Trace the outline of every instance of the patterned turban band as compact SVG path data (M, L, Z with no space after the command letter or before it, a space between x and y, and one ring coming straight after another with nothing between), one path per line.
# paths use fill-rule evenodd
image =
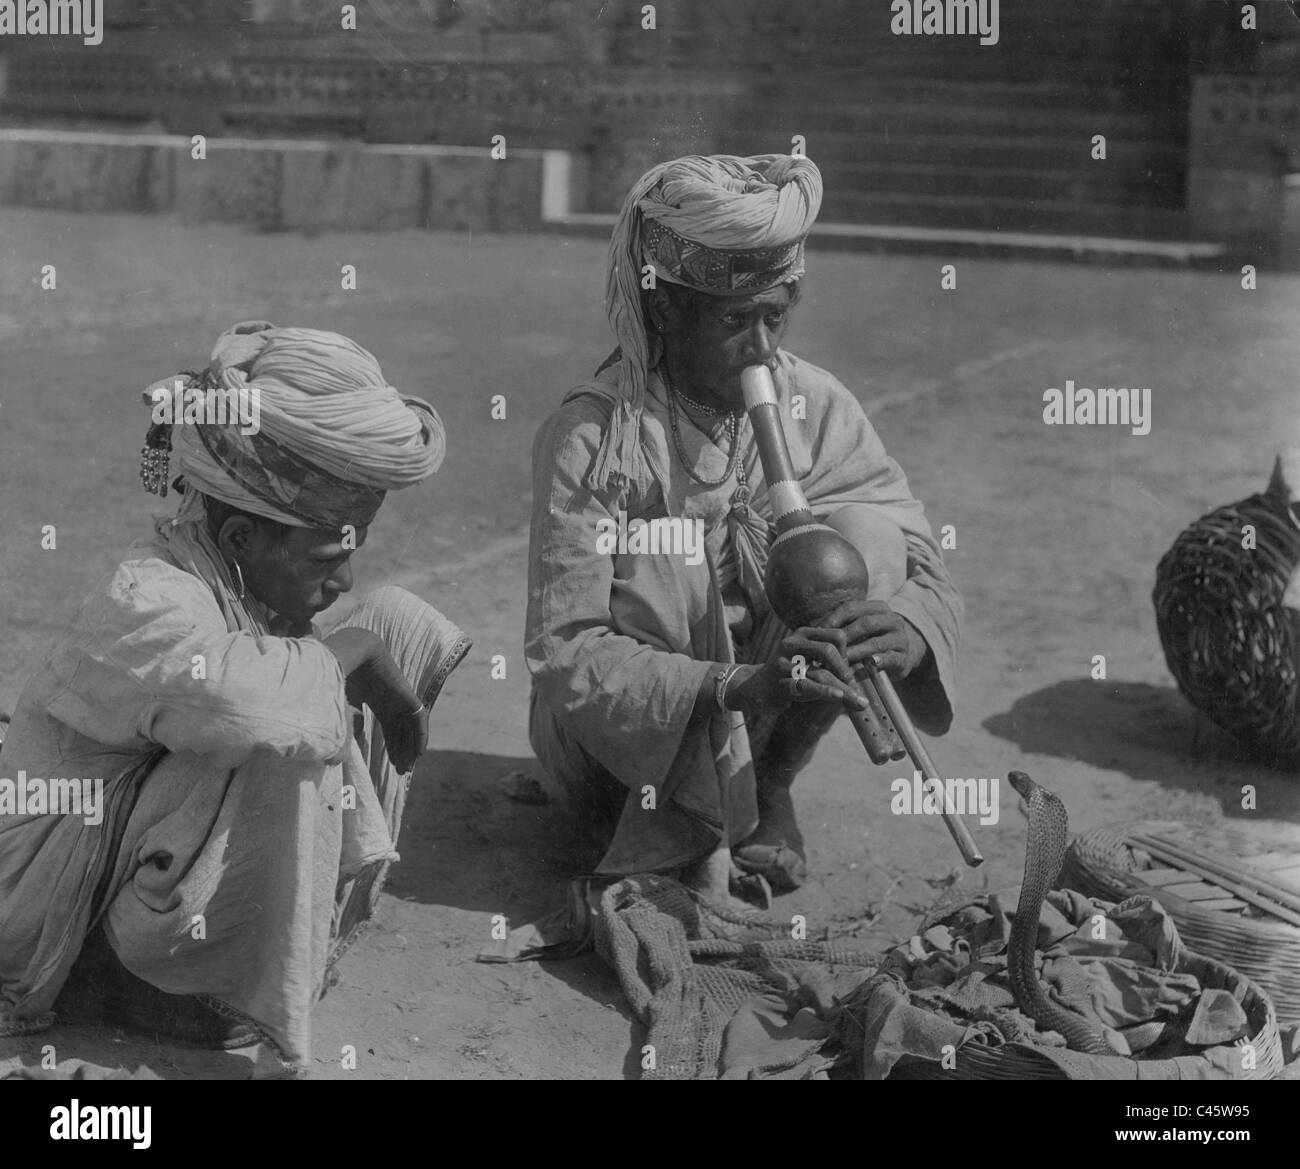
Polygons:
M170 471L168 451L177 453L180 486L290 526L337 529L370 524L389 490L411 485L433 475L442 461L446 445L441 420L432 406L418 398L403 398L385 381L376 359L368 352L340 334L301 328L278 329L266 322L244 322L219 336L208 369L156 382L143 393L155 416L143 452L141 475L146 489L165 496ZM189 498L182 512L192 511Z
M789 280L798 279L804 273L804 244L802 239L780 247L745 251L728 251L712 248L679 235L663 224L651 222L643 230L643 258L654 267L658 279L687 286L703 292L722 295L741 295L765 291Z
M721 156L687 156L651 169L632 189L624 203L609 248L605 309L619 346L619 401L585 484L593 490L646 481L647 467L638 437L651 358L642 301L642 269L651 264L657 278L716 295L758 294L804 274L804 242L821 207L822 183L818 167L805 156L765 155L748 158Z

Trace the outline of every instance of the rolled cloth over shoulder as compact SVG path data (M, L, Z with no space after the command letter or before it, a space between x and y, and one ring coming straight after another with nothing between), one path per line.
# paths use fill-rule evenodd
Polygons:
M716 295L738 295L762 292L804 274L804 241L819 212L823 185L818 167L804 156L765 155L748 158L722 155L685 157L652 168L633 187L622 207L609 247L606 298L607 315L619 345L619 400L586 480L589 489L600 490L630 482L643 482L647 471L638 438L648 371L652 363L642 302L642 269L652 264L657 278Z
M185 484L192 490L177 520L195 513L197 492L290 526L332 528L369 525L388 490L412 485L435 473L445 454L445 431L436 410L421 398L403 397L386 382L374 355L338 333L302 328L279 328L261 321L237 324L218 337L207 371L187 383L186 390L256 396L258 429L252 434L237 421L173 424L169 434ZM160 387L170 394L175 377L155 383L143 395L150 404Z

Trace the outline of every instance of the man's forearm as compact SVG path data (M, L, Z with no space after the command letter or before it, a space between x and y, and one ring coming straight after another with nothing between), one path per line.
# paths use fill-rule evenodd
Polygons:
M726 667L726 663L717 663L703 679L698 690L692 714L693 718L706 717L718 711L716 696L716 684L718 673ZM750 680L762 667L751 665L736 665L727 685L727 709L737 710L743 708L730 700L734 691L744 683Z
M904 619L904 625L909 644L907 667L903 676L909 676L915 673L924 673L928 667L933 667L933 653L927 641L911 622Z

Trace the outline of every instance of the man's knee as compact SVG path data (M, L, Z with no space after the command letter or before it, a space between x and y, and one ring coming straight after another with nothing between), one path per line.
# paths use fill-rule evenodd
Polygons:
M850 503L828 517L827 523L852 543L864 557L869 573L868 599L886 601L896 593L907 579L907 543L902 531L894 522L872 507Z
M431 706L449 675L464 658L472 643L458 626L428 602L399 586L384 585L366 594L339 627L357 627L376 634L384 643L420 698Z
M406 628L427 618L427 614L436 611L422 599L400 586L383 585L365 594L341 625L367 629L384 639L391 651Z
M551 709L538 699L535 689L530 702L529 736L532 748L562 805L582 819L612 826L616 822L626 800L628 789L595 760Z

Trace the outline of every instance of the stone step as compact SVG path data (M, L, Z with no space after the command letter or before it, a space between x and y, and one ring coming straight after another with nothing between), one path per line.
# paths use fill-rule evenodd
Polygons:
M944 79L913 72L896 79L882 80L860 69L846 70L823 67L817 71L816 96L811 101L806 84L785 74L774 75L770 84L758 84L758 91L777 105L804 111L819 110L832 103L834 114L853 114L885 104L953 107L1016 108L1028 105L1056 110L1098 108L1150 116L1150 111L1136 104L1130 90L1119 84L1084 83L1060 78L1026 81L1009 80L1001 75L971 79Z
M1190 268L1221 272L1226 252L1222 245L1207 241L1183 240L1155 240L1067 233L1021 232L1005 230L962 229L818 222L808 240L809 250L930 255L948 261L963 257L1049 260L1055 262L1094 263L1108 267L1127 266ZM557 232L607 240L616 218L611 214L573 214L548 224Z
M914 134L903 137L879 133L817 130L808 137L807 152L818 161L834 158L844 170L859 167L866 171L880 165L930 165L955 167L998 167L1010 169L1066 169L1087 164L1102 166L1091 159L1091 137L971 135ZM1160 171L1181 172L1187 165L1187 150L1182 144L1165 140L1107 137L1107 162L1128 167L1140 162Z
M931 78L948 82L976 83L993 77L1004 83L1059 82L1062 77L1077 77L1084 88L1102 87L1129 79L1133 71L1101 56L1092 57L1064 51L1058 56L1030 50L1019 56L1000 56L992 66L987 56L982 60L977 54L999 51L966 46L964 53L856 54L846 48L839 54L820 59L815 50L810 50L805 61L796 57L782 62L785 70L794 71L805 68L819 73L823 69L856 71L859 76L886 83ZM1078 69L1082 58L1087 69Z
M1184 240L1188 238L1188 218L1184 211L1168 208L1134 207L1089 201L1025 200L1010 198L967 198L945 195L837 192L827 189L820 217L829 222L893 225L955 229L1077 234L1162 240Z
M982 53L985 69L1009 56L1032 54L1079 60L1085 54L1102 50L1132 36L1169 37L1168 23L1134 20L1122 28L1098 23L1087 7L1078 6L1083 18L1071 21L1063 16L1069 5L1054 2L1051 14L1027 21L1008 19L1008 5L1001 5L997 44L980 44L981 34L975 31L951 35L892 33L888 9L881 5L859 20L829 15L811 7L776 21L751 17L742 28L730 27L724 19L712 29L698 25L661 23L654 36L626 36L613 38L620 52L645 55L667 51L674 56L723 61L736 46L780 43L786 55L797 60L811 54L820 59L855 56L859 59L920 58L951 58ZM1039 9L1049 7L1040 0L1033 0Z
M1059 81L1063 77L1078 78L1083 84L1102 84L1131 75L1135 64L1118 53L1114 30L1099 30L1086 37L1071 36L1063 29L1060 36L1014 35L1003 24L998 45L980 46L977 37L874 37L858 39L832 34L821 37L750 34L708 45L688 35L664 35L611 45L611 63L619 66L655 62L668 69L723 68L733 65L737 52L752 56L774 42L782 43L780 66L783 71L857 70L862 77L887 80L930 77L937 80L982 79ZM1182 47L1172 41L1152 72L1161 72L1182 64L1173 57ZM1163 48L1163 37L1153 43Z
M1036 135L1064 139L1075 135L1088 138L1099 133L1113 138L1168 140L1172 134L1180 134L1185 123L1185 110L1152 112L1111 103L1111 97L1054 107L1041 106L1030 97L1022 101L983 102L976 94L965 100L947 103L924 100L900 100L885 92L876 101L862 101L845 94L828 93L818 105L780 104L758 111L746 110L746 117L760 117L769 125L817 127L824 132L864 130L898 136L945 134Z
M1086 161L1072 168L1020 168L869 162L824 156L818 160L827 189L871 193L912 194L977 198L1011 197L1022 200L1075 201L1092 200L1113 204L1164 207L1179 207L1183 198L1183 173L1178 167L1117 167Z

